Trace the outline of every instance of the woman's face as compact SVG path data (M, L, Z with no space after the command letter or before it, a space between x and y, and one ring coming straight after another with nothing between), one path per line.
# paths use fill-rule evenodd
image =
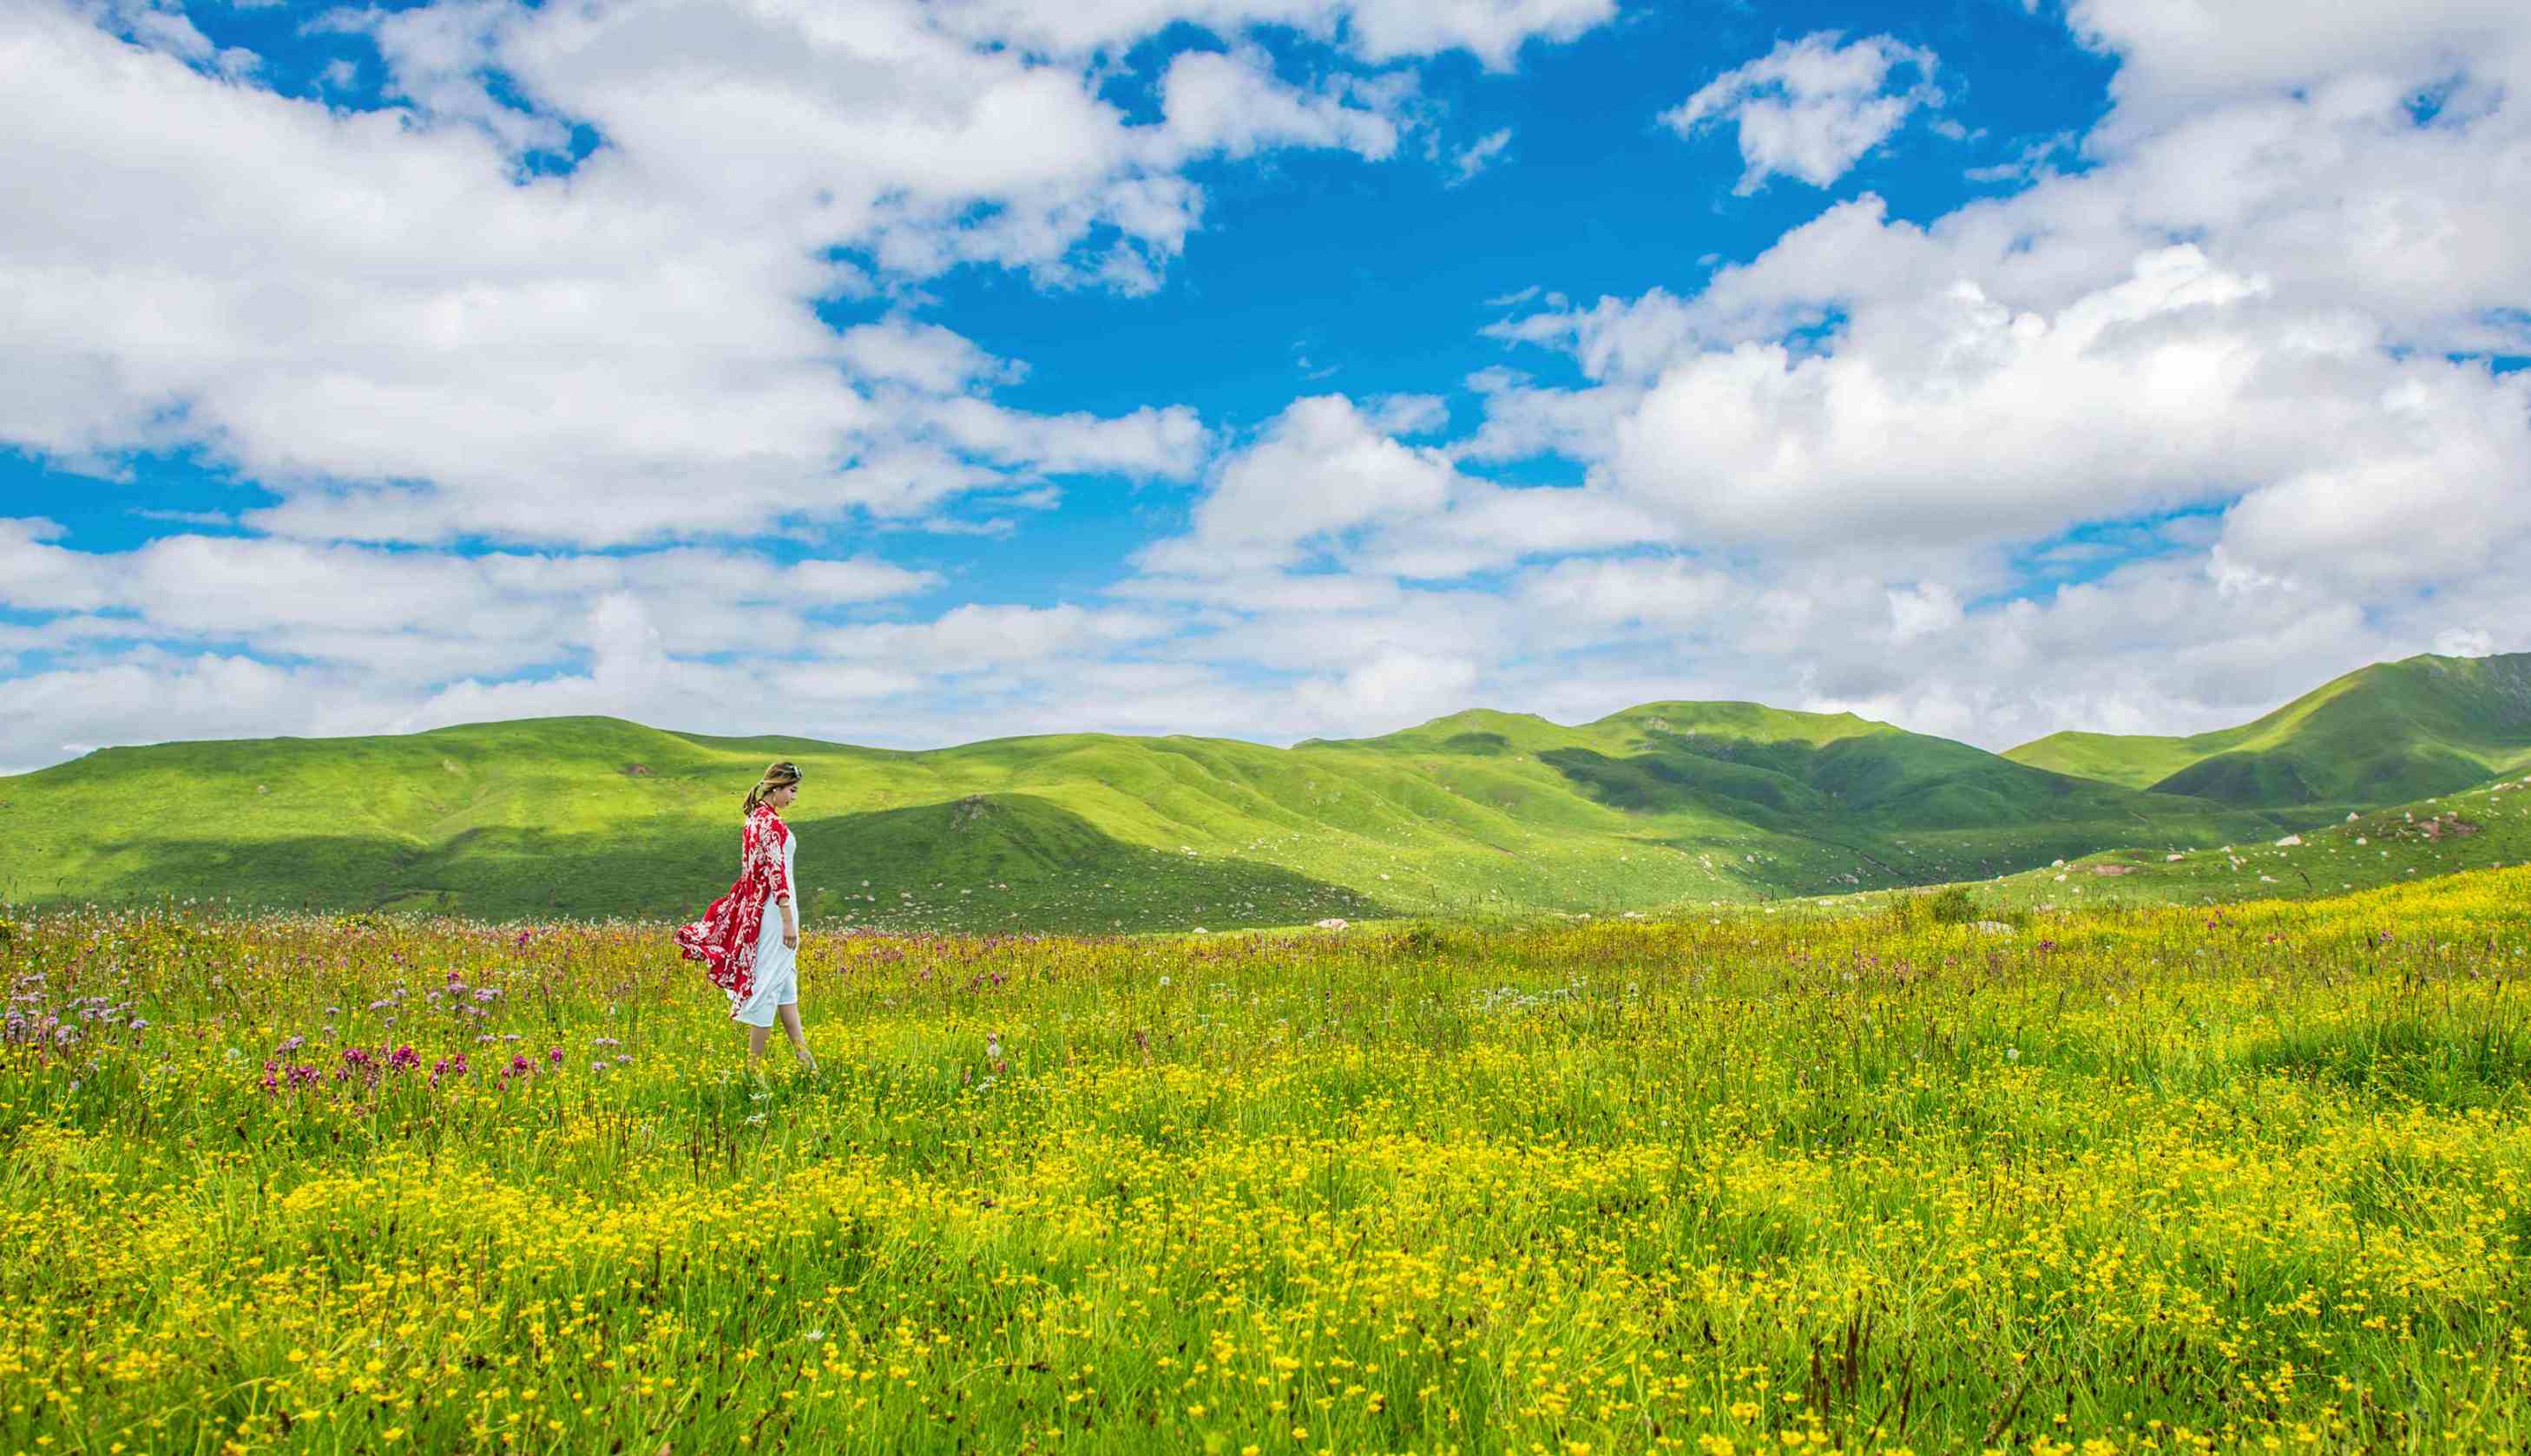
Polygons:
M798 785L795 783L782 786L774 790L767 796L766 801L778 810L787 809L798 796Z

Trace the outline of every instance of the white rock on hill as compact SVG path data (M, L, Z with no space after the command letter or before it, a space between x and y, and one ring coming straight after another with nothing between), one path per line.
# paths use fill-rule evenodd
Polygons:
M2290 834L2276 841L2277 847L2298 847L2304 844L2300 834Z

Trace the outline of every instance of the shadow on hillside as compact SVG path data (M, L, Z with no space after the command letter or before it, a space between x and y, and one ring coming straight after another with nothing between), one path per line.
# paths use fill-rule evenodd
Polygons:
M2275 816L2034 769L1953 741L1906 734L1864 734L1824 744L1758 741L1656 731L1639 739L1638 752L1620 756L1574 747L1538 755L1594 801L1632 814L1713 815L1818 845L1816 855L1763 857L1739 871L1788 894L1982 877L2092 852L2177 837L2258 836L2274 830ZM1700 839L1671 841L1692 851L1711 847Z
M1949 740L1907 734L1864 734L1821 744L1794 741L1765 742L1670 732L1646 733L1639 752L1621 757L1573 747L1538 756L1601 803L1635 813L1704 810L1787 833L1816 832L1821 816L1850 817L1873 826L1924 831L1983 828L2046 818L2148 818L2184 808L2126 789L2032 768Z
M1097 931L1289 924L1326 917L1367 918L1389 913L1377 900L1271 865L1158 850L1118 841L1070 810L1028 795L994 795L859 813L796 816L802 903L812 921L911 928ZM628 822L610 834L569 834L531 829L480 829L422 848L354 836L309 836L266 841L127 840L100 846L117 872L115 885L14 886L28 899L123 901L171 895L289 909L442 911L491 919L557 917L679 920L698 913L736 876L739 824L712 826L665 816Z
M2442 747L2409 745L2387 747L2367 756L2341 776L2343 782L2332 782L2326 770L2287 751L2236 751L2210 756L2154 784L2153 791L2197 797L2232 805L2345 807L2366 807L2422 800L2468 789L2490 778L2491 770L2479 760Z

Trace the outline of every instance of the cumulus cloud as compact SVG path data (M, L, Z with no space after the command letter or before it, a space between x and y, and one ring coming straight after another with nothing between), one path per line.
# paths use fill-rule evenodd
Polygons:
M1442 715L1466 705L1479 677L1477 664L1465 658L1392 649L1385 650L1334 677L1306 679L1295 688L1301 709L1338 721L1414 721Z
M1333 68L1308 84L1284 80L1255 46L1181 52L1158 81L1159 119L1136 122L1103 95L1099 51L1191 21L1236 38L1256 25L1297 24L1379 62L1463 47L1493 64L1530 38L1565 38L1606 17L1604 2L1511 0L1428 24L1382 4L1119 6L1048 31L1015 8L879 3L845 12L745 4L537 6L491 0L332 13L322 25L374 42L393 107L349 110L229 80L180 10L133 2L103 13L42 0L0 11L0 46L20 94L0 124L0 182L17 204L0 244L0 366L22 384L0 401L0 438L72 465L104 470L124 451L194 448L284 497L250 527L315 537L436 542L463 536L578 545L647 543L937 512L966 492L1036 488L1046 476L1093 470L1183 477L1202 464L1202 424L1164 400L1119 418L1041 417L991 400L1025 366L902 313L837 334L815 308L974 264L1020 270L1045 286L1154 289L1203 217L1193 163L1295 147L1392 155L1416 75ZM563 169L524 165L534 152L560 158L583 130L598 143ZM159 222L186 218L181 249Z
M1233 53L1190 52L1172 60L1160 84L1165 147L1188 154L1216 153L1241 158L1267 147L1293 145L1350 150L1375 160L1388 156L1396 147L1399 126L1380 106L1392 98L1374 85L1341 81L1312 91L1279 81L1263 51ZM1350 104L1353 96L1365 96L1373 105Z
M1787 175L1815 187L1828 187L1897 130L1908 114L1920 107L1942 105L1942 93L1931 83L1938 61L1933 52L1881 35L1846 42L1838 32L1823 31L1779 43L1766 55L1716 77L1658 120L1683 137L1728 120L1734 127L1745 169L1736 191L1744 195L1755 191L1773 175ZM1894 73L1913 72L1912 83L1893 86Z
M2310 9L2274 0L2253 0L2217 7L2166 4L2157 0L2071 0L2066 22L2078 37L2120 61L2110 87L2115 106L2099 131L2099 142L2113 146L2242 101L2268 101L2292 91L2349 82L2387 81L2402 87L2434 86L2462 116L2496 101L2495 91L2520 84L2531 55L2523 10L2505 0L2353 0Z
M0 519L0 608L68 615L51 626L57 641L141 641L174 649L237 644L417 686L451 675L515 672L598 645L585 634L589 602L611 601L618 621L627 602L649 603L665 649L687 655L801 650L812 641L803 615L818 609L889 601L936 588L942 579L866 556L779 561L748 552L691 548L600 555L505 552L460 555L273 538L174 534L127 551L91 552L71 548L48 522Z
M1156 570L1205 575L1296 562L1306 546L1380 521L1437 512L1452 489L1452 468L1434 451L1411 448L1378 431L1346 397L1331 395L1304 399L1287 408L1255 441L1222 464L1185 537L1147 550L1145 562Z
M1775 343L1690 352L1659 373L1610 437L1602 476L1614 491L1682 514L1699 529L1740 541L2037 537L2078 522L2222 500L2360 457L2424 469L2450 453L2425 419L2466 415L2474 397L2516 392L2473 369L2390 359L2355 321L2275 308L2265 280L2228 273L2192 246L2142 254L2127 277L2045 314L2000 303L1975 282L1855 313L1833 346L1806 356ZM2392 389L2416 394L2420 415L2404 418L2380 404Z
M1947 631L1960 625L1964 619L1961 603L1955 591L1942 583L1924 583L1886 592L1890 614L1889 640L1893 645L1904 645L1932 635Z
M842 332L835 347L842 360L867 379L904 384L931 395L955 395L973 383L1015 381L1027 372L1020 363L993 358L965 337L943 327L898 315L879 322L851 327Z
M1223 459L1193 511L1189 530L1142 551L1139 564L1157 574L1220 579L1327 561L1410 578L1450 580L1542 554L1564 554L1655 538L1665 532L1660 521L1605 494L1546 487L1514 488L1465 474L1440 447L1407 445L1394 432L1432 424L1431 408L1423 401L1392 401L1370 413L1343 395L1323 395L1298 400L1268 423L1256 439Z
M1618 629L1644 628L1668 636L1704 636L1744 616L1744 590L1728 572L1706 567L1677 556L1568 559L1531 570L1515 587L1513 597L1540 621L1559 623L1583 640Z

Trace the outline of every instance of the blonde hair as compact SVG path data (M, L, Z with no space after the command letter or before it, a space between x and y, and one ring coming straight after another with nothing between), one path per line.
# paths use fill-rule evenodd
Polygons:
M788 760L780 760L772 763L765 769L759 782L748 794L745 803L745 812L750 814L762 805L770 792L801 782L801 772L796 764Z

